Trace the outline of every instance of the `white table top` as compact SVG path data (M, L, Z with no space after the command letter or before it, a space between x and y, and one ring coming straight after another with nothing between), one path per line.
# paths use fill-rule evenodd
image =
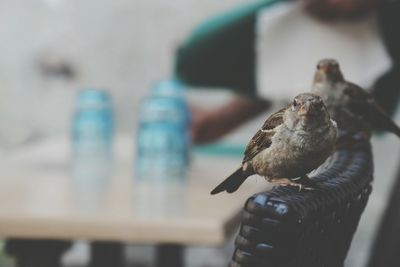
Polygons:
M56 138L5 153L0 159L0 237L72 239L83 239L134 242L143 244L168 243L210 245L221 245L232 234L239 222L239 215L246 199L253 194L266 188L266 184L262 178L254 177L250 179L234 194L223 193L215 196L209 194L211 189L239 165L241 158L227 158L208 156L194 156L187 185L167 189L161 185L153 186L138 184L133 177L133 148L132 139L128 136L117 136L116 141L114 166L112 176L107 183L91 183L87 190L81 187L71 178L70 163L70 143L67 137Z

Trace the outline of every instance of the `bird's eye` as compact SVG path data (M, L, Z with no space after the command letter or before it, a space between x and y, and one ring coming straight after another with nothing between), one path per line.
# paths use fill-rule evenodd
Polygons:
M321 66L319 63L316 67L318 71L321 67Z
M295 107L299 104L298 103L296 99L294 99L292 104L294 108Z

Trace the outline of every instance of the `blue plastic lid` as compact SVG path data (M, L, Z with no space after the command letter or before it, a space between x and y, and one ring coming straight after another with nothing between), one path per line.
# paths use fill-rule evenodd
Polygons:
M158 82L153 86L152 90L152 94L162 96L179 96L183 94L183 90L184 86L183 85L180 81L175 79L170 79L172 80L166 80Z
M109 95L105 90L99 89L84 89L80 91L79 92L78 99L78 103L77 104L78 108L110 108L111 106L111 99Z

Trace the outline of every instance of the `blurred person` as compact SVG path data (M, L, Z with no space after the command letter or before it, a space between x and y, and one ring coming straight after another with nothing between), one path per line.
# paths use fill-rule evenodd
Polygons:
M331 30L333 40L339 39L338 43L319 42L315 43L307 38L313 37L314 32L306 33L298 35L298 43L294 42L298 46L325 47L327 51L338 46L343 50L352 45L348 52L348 61L357 61L353 69L359 72L359 79L364 80L367 87L372 88L373 94L390 115L394 113L400 91L400 38L396 25L400 24L400 2L380 0L316 0L272 1L260 2L240 8L206 23L197 29L191 37L182 45L177 54L176 75L188 85L206 87L224 87L234 91L235 95L230 101L215 109L207 110L196 107L192 108L193 114L192 136L194 143L199 144L212 142L222 137L246 121L264 112L270 105L269 100L275 99L274 95L290 97L294 92L287 88L280 88L258 81L257 72L262 76L261 80L265 77L278 76L277 83L296 84L296 71L302 68L302 60L289 58L290 51L271 51L264 57L267 62L271 57L269 72L259 72L263 55L257 54L261 48L256 39L263 35L256 31L265 26L257 22L263 10L275 8L276 4L282 3L301 6L301 12L311 18L302 18L305 22L299 32L315 24L323 30ZM368 57L368 47L359 55L355 55L359 46L369 42L374 42L374 38L378 39L389 59L379 67L374 66L374 59L385 57L378 52L367 62L364 57ZM288 34L281 36L284 41L277 40L269 35L262 40L262 46L279 49L280 42L293 42ZM273 27L280 26L281 21L287 29L295 30L296 25L287 26L287 24L294 24L296 20L290 21L291 16L303 16L303 14L288 11L284 20L279 20ZM377 33L367 22L364 26L362 21L371 16L377 17ZM310 80L308 87L293 90L310 90L314 68L305 68L304 72L309 74L305 79ZM312 28L316 31L315 38L326 39L328 34L318 33L319 28ZM351 39L352 32L345 32L353 25L358 25L351 29L355 33L360 30L364 31ZM293 71L281 71L279 76L274 73L287 66ZM340 39L345 33L350 36L341 43ZM371 39L361 40L368 34L372 35ZM375 79L370 81L365 78L367 74ZM289 57L285 63L280 62L283 57ZM279 28L277 36L272 30L273 37L279 37ZM267 25L270 14L266 14ZM374 72L366 71L375 67ZM273 59L273 53L279 54ZM275 47L268 42L275 43ZM312 59L315 64L318 60ZM332 56L329 54L322 57Z

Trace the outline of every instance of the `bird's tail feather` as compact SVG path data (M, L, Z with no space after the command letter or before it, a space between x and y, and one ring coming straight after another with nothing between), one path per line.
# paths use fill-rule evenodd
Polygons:
M381 117L377 120L379 124L378 125L377 129L391 132L395 134L399 137L400 137L400 128L396 123L396 122L392 120L389 116L384 113L383 112L383 116L379 116Z
M236 191L243 183L247 178L249 175L244 172L241 166L239 169L238 169L221 183L214 189L211 192L212 195L217 194L221 192L226 191L229 193L232 193Z
M393 131L400 139L400 127L396 125L395 126L393 130Z

